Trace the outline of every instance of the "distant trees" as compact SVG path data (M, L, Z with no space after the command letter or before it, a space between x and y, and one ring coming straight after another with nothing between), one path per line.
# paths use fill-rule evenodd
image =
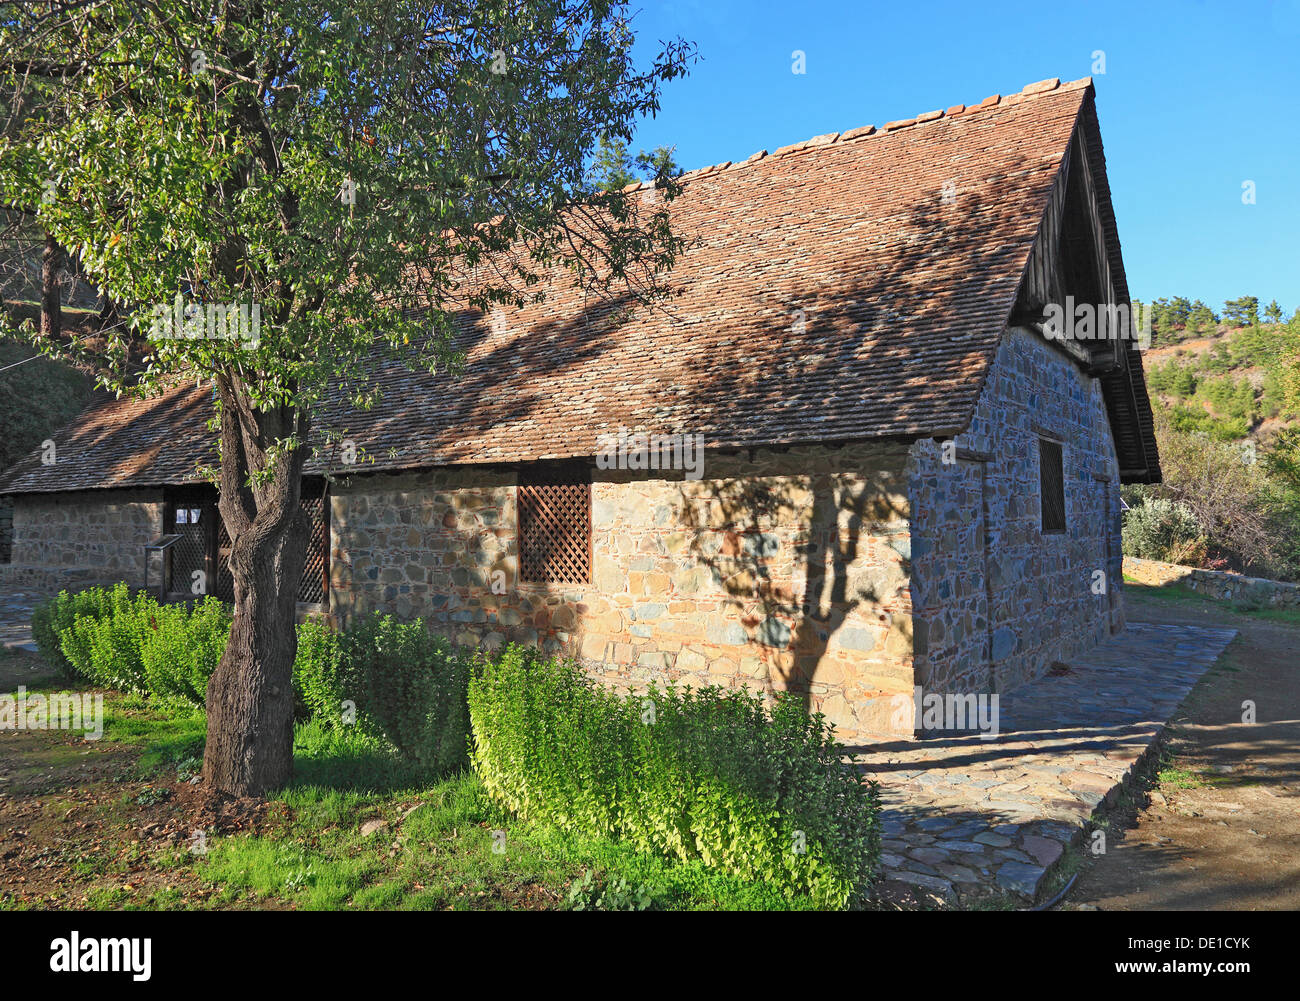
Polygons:
M1159 498L1186 507L1200 530L1196 535L1186 530L1186 518L1178 519L1183 560L1197 563L1212 559L1225 560L1233 570L1282 579L1293 579L1300 570L1300 490L1300 482L1290 482L1277 467L1287 461L1295 462L1295 450L1275 458L1272 451L1257 455L1254 442L1220 442L1205 432L1182 426L1176 414L1155 410L1156 433L1164 479L1163 484L1124 488L1132 508ZM1168 511L1152 510L1138 516L1136 527L1146 524L1143 517L1165 526ZM1205 550L1189 543L1203 538ZM1125 546L1129 556L1142 554Z
M1171 299L1157 299L1153 304L1155 311L1155 321L1161 325L1162 329L1171 329L1175 327L1183 327L1187 324L1191 309L1191 304L1189 300L1183 297L1175 297Z
M1223 318L1224 323L1231 326L1241 327L1259 325L1259 302L1257 297L1251 296L1244 296L1233 300L1226 301L1224 305Z
M1261 327L1261 310L1259 297L1243 296L1225 301L1221 316L1201 300L1193 300L1180 296L1154 299L1150 304L1152 315L1152 328L1157 342L1166 345L1197 337L1214 335L1220 322L1229 327L1248 329ZM1262 311L1263 322L1272 325L1284 323L1284 313L1274 298Z
M1214 565L1273 578L1300 580L1300 309L1287 321L1276 299L1261 311L1258 297L1243 296L1224 302L1222 323L1236 330L1213 341L1206 350L1177 349L1163 363L1147 358L1145 373L1150 394L1166 399L1153 407L1164 482L1151 487L1125 487L1125 495L1135 512L1126 516L1125 552L1134 555L1161 550L1170 561L1206 566ZM1176 297L1152 302L1157 344L1170 345L1216 331L1219 319L1202 301ZM1261 419L1274 420L1263 429Z
M591 167L588 173L589 183L599 186L608 191L617 191L634 182L641 180L637 172L649 180L667 180L675 177L682 172L674 159L675 147L660 146L648 152L643 150L633 158L628 154L626 142L617 136L602 135L598 139Z
M1202 300L1190 301L1186 297L1158 298L1151 303L1153 332L1157 341L1164 344L1175 343L1188 337L1210 335L1215 332L1219 318Z
M1200 300L1196 300L1192 305L1187 324L1187 329L1199 335L1211 335L1217 332L1217 327L1219 320L1218 315Z

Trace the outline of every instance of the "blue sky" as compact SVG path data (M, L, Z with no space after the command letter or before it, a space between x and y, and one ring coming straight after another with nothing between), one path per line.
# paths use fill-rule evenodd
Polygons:
M1278 301L1288 315L1300 306L1300 0L1210 0L1102 2L816 2L745 0L646 0L636 21L638 43L648 58L659 40L679 35L698 44L702 58L689 77L669 85L659 117L642 123L633 149L676 144L678 163L687 170L822 134L912 116L920 112L1009 93L1039 79L1093 76L1125 264L1134 298L1186 295L1220 310L1224 299L1247 294ZM806 74L792 73L792 51L806 52ZM1255 205L1242 204L1244 181L1255 182ZM1105 73L1093 72L1094 51L1105 52Z

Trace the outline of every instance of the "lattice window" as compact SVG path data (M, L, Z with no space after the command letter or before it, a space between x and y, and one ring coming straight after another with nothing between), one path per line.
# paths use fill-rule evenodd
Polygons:
M308 518L309 532L305 565L296 600L303 603L325 603L328 594L329 507L323 482L305 482L302 487L301 505ZM217 579L215 593L222 600L233 601L233 579L228 567L231 541L223 521L219 523L217 538Z
M12 559L13 531L13 506L8 502L0 499L0 564L9 564Z
M519 563L521 580L528 582L587 583L590 579L591 557L591 492L590 471L584 467L559 466L521 472L517 492L518 508Z
M218 515L217 550L217 578L213 593L222 601L233 602L234 598L233 579L229 569L229 559L231 547L231 539L224 523Z
M1039 438L1041 527L1043 532L1061 532L1066 530L1066 514L1063 463L1063 447L1060 443Z
M211 506L197 495L177 498L168 503L166 531L182 536L171 549L171 572L168 588L172 593L192 595L195 582L193 575L197 571L208 574L207 553L208 518L211 513Z
M309 489L308 484L304 484L301 505L308 518L309 531L306 560L297 598L298 602L323 603L326 599L327 588L329 535L328 528L328 502L320 486Z

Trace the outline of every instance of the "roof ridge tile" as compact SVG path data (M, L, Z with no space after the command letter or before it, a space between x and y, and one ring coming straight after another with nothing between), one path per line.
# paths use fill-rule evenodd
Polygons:
M1058 76L1027 84L1018 93L1006 95L996 94L987 97L977 105L956 104L946 109L924 112L913 117L886 122L883 126L867 125L841 132L827 133L780 147L771 152L760 150L743 161L726 161L693 169L679 176L678 181L690 181L724 170L733 170L749 166L762 160L781 158L824 146L837 145L938 120L960 117L997 107L1014 106L1044 94L1080 90L1092 86L1092 76L1064 83ZM634 182L622 190L629 193L651 186L651 182Z

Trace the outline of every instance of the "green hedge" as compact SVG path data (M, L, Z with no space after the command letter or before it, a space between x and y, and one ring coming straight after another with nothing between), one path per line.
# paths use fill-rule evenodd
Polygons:
M133 596L125 582L108 589L94 587L71 595L65 591L33 610L33 634L42 655L70 679L80 678L95 684L203 708L207 681L222 656L232 619L225 605L209 596L192 608L182 605L161 605L149 592L141 591Z
M324 622L310 620L298 626L298 647L294 665L295 717L299 723L315 718L326 730L336 730L343 720L343 702L346 697L356 699L355 688L346 681L340 660L336 633Z
M209 595L191 609L181 605L166 605L151 615L151 627L142 631L141 651L146 689L154 695L204 709L207 683L221 660L228 639L232 618L231 610L216 598Z
M852 906L862 901L879 853L878 799L874 784L864 783L840 762L842 750L821 715L809 715L797 701L782 698L769 713L756 695L718 689L651 691L646 697L622 698L594 684L576 664L546 660L534 650L512 646L469 683L469 703L474 741L473 762L493 800L525 818L549 822L566 831L626 840L639 849L682 860L697 858L745 879L768 881L790 895L808 893L819 906Z
M402 623L390 616L371 615L362 617L337 634L322 626L303 626L299 633L299 654L294 666L299 716L316 718L328 727L347 725L342 706L350 702L356 709L355 725L386 739L406 757L440 773L467 763L469 724L466 689L475 663L472 651L430 633L422 620Z
M77 617L100 618L111 613L115 605L130 597L125 584L120 584L117 588L107 589L96 587L73 593L63 590L56 597L35 606L32 619L33 637L43 658L69 680L90 677L83 673L80 666L89 663L89 651L82 651L75 665L63 651L62 633L71 629Z
M468 683L474 664L473 652L429 633L422 620L403 624L389 616L370 615L339 633L316 621L298 626L298 652L294 666L296 711L300 721L312 717L328 730L353 723L388 741L407 758L442 773L468 762L469 715L466 702ZM230 609L211 595L194 606L161 604L148 592L133 594L124 582L112 588L93 588L73 594L65 592L34 610L33 631L42 655L70 679L80 678L99 685L145 694L203 709L208 680L223 654L231 623ZM355 706L355 715L344 715L345 701Z

